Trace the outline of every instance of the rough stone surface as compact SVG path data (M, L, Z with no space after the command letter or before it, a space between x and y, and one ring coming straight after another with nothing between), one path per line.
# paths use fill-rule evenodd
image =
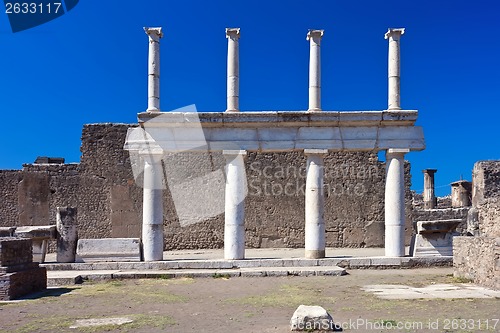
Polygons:
M79 239L77 245L76 262L89 262L112 261L141 261L140 238L104 238L102 239Z
M56 224L56 206L78 207L78 232L80 238L140 237L142 216L142 189L133 177L129 155L123 148L128 127L135 125L117 124L90 124L83 127L81 149L82 155L80 164L24 165L23 171L0 171L0 193L5 200L0 201L0 226ZM364 152L330 153L325 156L325 212L326 246L343 247L375 247L384 245L384 207L385 163L378 161L376 154ZM304 221L305 157L302 152L285 153L247 154L246 167L249 192L245 202L246 247L304 247ZM181 225L169 188L164 191L164 227L165 249L223 248L224 217L223 213L196 223ZM204 154L176 154L176 162L190 171L187 167L204 159L212 162L210 171L223 170L225 163L222 154L202 155ZM410 169L409 163L405 163L406 245L410 241L413 220ZM48 189L41 189L43 195L35 195L37 184L43 184ZM55 251L55 242L48 249ZM23 208L21 220L19 207Z
M319 306L312 306L300 305L296 310L293 315L290 321L290 326L292 331L305 331L309 332L314 331L333 331L335 327L333 320L331 316L323 307Z
M57 207L57 215L56 219L57 233L57 256L56 258L57 262L74 262L75 260L76 250L78 237L77 226L77 209L74 207Z

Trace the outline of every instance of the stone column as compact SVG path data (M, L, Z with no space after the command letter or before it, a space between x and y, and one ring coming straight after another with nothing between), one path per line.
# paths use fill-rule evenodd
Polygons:
M401 110L400 101L400 37L404 34L405 28L396 28L394 29L389 29L385 35L385 39L388 39L389 43L388 66L388 110Z
M160 40L163 36L162 27L153 28L149 28L145 27L144 29L149 38L148 70L148 105L147 112L160 112L160 89L159 85L160 71L160 48L159 44Z
M77 231L77 208L71 207L56 207L57 247L56 262L69 263L76 261L75 260L78 236Z
M392 257L401 257L405 255L404 235L405 223L405 192L404 169L404 155L410 151L407 149L388 149L386 153L386 176L385 199L385 256Z
M226 28L226 37L228 40L227 69L227 112L239 112L239 48L240 28Z
M161 160L163 154L149 154L141 156L144 160L144 177L143 200L143 219L142 232L143 254L145 261L154 261L163 260L163 195L162 191L163 185L163 170Z
M304 153L307 157L305 200L305 258L314 259L325 257L325 234L324 211L324 166L323 159L328 150L324 149L305 149Z
M306 38L310 43L310 51L309 74L309 106L308 111L321 111L321 70L320 47L321 40L324 34L324 30L309 30Z
M437 199L435 196L435 189L434 174L438 171L435 169L424 169L422 171L424 175L424 188L423 197L424 205L424 209L434 209L437 205Z
M471 206L471 200L472 182L461 180L451 183L451 206L454 208L458 208Z
M228 260L239 259L244 259L245 255L245 228L244 224L245 210L245 198L247 190L246 186L246 174L244 160L246 154L246 150L224 150L223 153L226 159L225 214L224 243L224 258Z

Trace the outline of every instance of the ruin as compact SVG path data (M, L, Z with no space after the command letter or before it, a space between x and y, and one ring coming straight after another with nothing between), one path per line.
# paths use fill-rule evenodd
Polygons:
M2 226L42 225L55 224L57 207L78 207L78 233L80 238L106 238L141 237L149 260L156 260L164 249L227 248L226 258L243 258L245 247L304 247L306 257L322 257L326 246L345 247L386 246L387 256L402 256L412 233L413 211L411 205L409 163L403 161L407 152L425 148L422 129L414 126L419 112L401 109L399 86L399 42L404 29L390 29L385 36L389 43L388 96L388 109L381 111L321 111L320 49L323 30L310 30L306 36L310 45L310 97L308 111L241 112L239 106L239 66L238 57L239 29L228 29L228 112L161 112L159 93L159 42L163 32L158 28L145 29L149 39L148 94L148 109L139 115L139 125L115 124L85 124L82 134L82 157L79 164L25 164L22 170L0 171L0 190L5 199L0 206ZM208 156L212 164L209 170L200 170L200 174L228 169L223 187L227 200L221 197L222 211L203 220L195 216L185 224L180 210L176 206L172 187L164 188L169 176L164 170L165 162L174 157L181 168L197 162L201 156ZM123 148L127 133L136 129L140 138L129 136L125 146L132 152L131 157ZM386 151L386 163L378 161L376 151ZM182 135L180 140L160 140L168 134ZM204 140L198 142L199 134L191 128L201 129ZM142 170L137 176L131 172L137 167ZM242 187L246 181L247 186L244 201ZM188 145L183 147L172 147L172 143Z

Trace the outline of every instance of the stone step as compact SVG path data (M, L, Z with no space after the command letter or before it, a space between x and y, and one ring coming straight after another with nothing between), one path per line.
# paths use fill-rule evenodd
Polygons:
M192 260L169 260L150 262L106 262L84 263L50 263L42 264L41 267L46 267L48 271L84 271L107 270L118 270L122 271L135 270L159 270L184 269L228 269L293 267L297 268L308 267L331 267L336 266L349 269L366 268L382 269L387 268L409 268L443 266L452 266L453 262L453 257L449 256L438 256L434 257L348 257L344 258L340 257L319 259L287 258L283 259L255 259L233 260L204 260L200 259Z
M141 279L152 278L163 279L189 277L194 278L222 278L237 277L296 276L340 276L348 274L345 269L337 266L318 266L314 267L259 267L228 269L181 269L159 270L111 270L59 271L55 270L47 272L48 282L48 286L55 286L79 284L88 281L106 281L116 279Z

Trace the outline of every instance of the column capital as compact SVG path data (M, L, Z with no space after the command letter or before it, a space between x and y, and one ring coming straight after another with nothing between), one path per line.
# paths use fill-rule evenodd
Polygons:
M390 155L403 156L411 151L409 150L411 149L387 149L386 154L386 155Z
M437 172L437 169L424 169L421 171L425 174L429 174L432 175Z
M405 28L389 28L387 32L385 33L384 38L384 39L388 39L391 37L393 38L391 39L397 40L404 34L405 30Z
M328 149L304 149L304 154L307 155L324 155L328 154Z
M148 35L150 39L154 41L159 42L159 39L163 37L162 27L144 27L144 30L147 35Z
M237 39L241 38L240 37L240 28L225 28L226 38Z
M321 30L309 29L306 38L306 40L310 40L311 38L315 39L314 38L320 39L322 38L324 34L324 30Z

